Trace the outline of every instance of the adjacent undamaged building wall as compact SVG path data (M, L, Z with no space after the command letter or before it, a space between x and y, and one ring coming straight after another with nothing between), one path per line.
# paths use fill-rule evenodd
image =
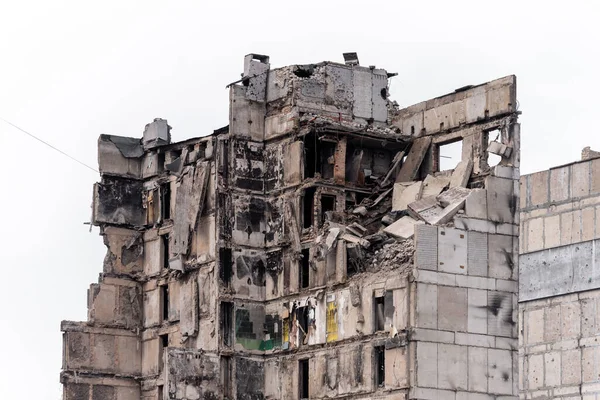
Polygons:
M519 340L520 394L524 398L600 399L600 250L600 157L588 147L582 153L583 160L521 177L521 190L520 205L521 211L519 313Z

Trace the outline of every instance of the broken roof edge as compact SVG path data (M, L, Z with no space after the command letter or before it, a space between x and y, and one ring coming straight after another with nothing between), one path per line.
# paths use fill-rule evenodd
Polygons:
M138 158L144 156L144 150L142 144L142 138L137 138L127 137L115 135L101 134L98 139L98 142L110 142L114 144L117 148L123 157L128 158Z
M481 93L477 93L484 87L490 87L495 88L505 86L510 86L514 87L513 97L516 103L516 82L517 78L515 74L509 75L490 81L475 85L468 85L457 89L453 92L444 94L434 98L416 103L412 105L394 111L397 115L414 113L447 104L457 100L461 100ZM516 104L513 104L515 108L516 112Z
M383 68L377 67L373 65L369 66L359 65L351 65L335 61L322 61L314 63L300 63L290 64L275 68L271 68L270 71L274 71L299 67L321 67L331 65L348 69L353 69L376 70L382 70L388 72Z
M138 158L144 155L147 151L142 149L141 138L130 137L107 134L100 134L97 142L110 142L114 144L125 158ZM229 133L229 125L216 129L213 132L203 136L198 136L185 139L167 144L160 145L152 149L153 150L157 149L164 150L172 150L182 146L193 144L205 141L216 136ZM127 146L138 146L142 151L142 153L138 155L130 155L133 154L137 154L137 149L133 150L130 153Z

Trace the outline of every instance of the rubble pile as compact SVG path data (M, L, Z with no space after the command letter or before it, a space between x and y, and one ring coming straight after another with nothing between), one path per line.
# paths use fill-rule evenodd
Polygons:
M467 198L472 194L472 189L467 188L473 169L473 162L469 160L459 162L455 169L429 174L422 180L415 180L424 158L432 145L430 138L421 138L413 143L405 159L403 151L399 151L393 159L388 173L380 178L373 189L374 195L366 198L356 207L343 213L330 213L316 240L319 259L324 259L329 251L336 247L337 240L345 240L348 259L348 271L356 273L364 272L376 269L388 269L412 264L414 249L413 237L417 225L425 224L443 226L452 226L454 215L463 214ZM512 150L508 146L498 147L496 142L491 142L487 151L504 156Z
M404 266L408 267L412 266L413 258L415 249L414 246L414 242L411 240L395 241L387 242L380 248L371 252L366 252L365 262L367 266L367 270L376 268L385 270L395 268L400 266Z

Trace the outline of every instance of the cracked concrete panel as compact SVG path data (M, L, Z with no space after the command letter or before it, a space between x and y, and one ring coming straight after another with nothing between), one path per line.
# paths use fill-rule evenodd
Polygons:
M216 259L215 249L217 248L216 243L216 237L215 233L216 229L216 223L215 214L205 215L199 218L195 228L192 233L190 248L190 257L194 257L197 263L202 264Z
M108 247L104 262L104 272L109 273L133 275L141 274L143 269L143 260L144 246L142 236L138 231L114 227L106 227L103 231L104 244Z
M85 332L66 332L63 334L64 350L64 367L67 369L77 369L84 368L89 366L91 353L90 344L90 334Z
M180 330L183 337L195 336L198 331L198 284L196 280L189 277L182 283L179 290L180 318Z
M264 188L265 162L264 146L263 143L237 141L233 142L234 158L232 166L233 171L233 181L236 187L240 189L249 190L257 192L263 192Z
M64 390L64 400L72 400L89 399L90 389L90 384L74 383L66 383Z
M187 174L182 177L182 181L177 189L175 213L173 220L173 233L169 235L170 241L170 256L187 255L189 251L189 242L192 230L196 229L196 222L203 209L209 175L210 175L210 164L207 162L198 162L195 167L190 169Z
M244 400L250 400L263 399L264 388L265 384L264 363L262 360L255 360L248 358L243 358L241 357L236 359L236 374L235 379L236 383L237 399Z
M408 387L408 379L409 375L408 366L409 365L408 358L408 351L406 347L400 347L392 349L385 350L385 388L401 388Z
M289 185L294 185L300 183L303 179L304 145L302 141L296 141L286 145L285 156L283 159L284 184Z
M220 392L219 385L219 371L220 369L218 356L206 354L201 350L181 349L169 348L166 353L166 390L169 399L183 400L196 399L216 399Z
M231 134L235 136L246 137L253 140L260 141L264 140L265 104L261 102L251 101L246 98L246 87L233 85L230 89L230 120L229 127Z
M140 139L131 138L109 135L100 135L98 142L98 163L100 173L107 174L118 175L135 178L140 178L141 173L142 157L144 154Z
M402 166L396 178L396 182L406 182L415 180L418 174L419 169L431 144L431 137L426 137L415 140L407 156L406 160Z
M265 117L265 140L270 140L284 135L293 133L299 127L299 112L298 107L293 107L287 106L280 113Z
M326 95L326 101L336 105L337 108L342 112L349 115L352 113L353 101L353 76L352 69L336 65L325 65L325 74L327 82Z
M386 123L388 119L388 111L387 107L388 99L388 82L387 71L380 69L374 69L372 76L372 116L373 120Z

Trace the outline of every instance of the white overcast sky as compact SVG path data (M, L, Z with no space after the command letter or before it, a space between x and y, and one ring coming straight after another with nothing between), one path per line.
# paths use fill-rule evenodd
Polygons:
M225 85L240 78L244 55L251 52L270 55L272 66L325 61L342 61L342 52L357 51L362 65L375 65L400 74L392 80L391 95L403 107L467 86L516 73L522 126L522 174L577 160L584 145L600 150L599 128L596 120L600 87L598 10L593 1L351 1L138 1L50 1L0 0L0 115L96 168L97 137L103 133L140 137L145 125L157 116L168 119L175 140L204 135L228 123L228 95ZM92 186L99 176L0 121L0 171L2 182L0 206L3 216L0 245L3 284L0 293L0 399L60 399L61 341L60 320L86 320L86 290L101 271L105 250L96 228L88 232Z

